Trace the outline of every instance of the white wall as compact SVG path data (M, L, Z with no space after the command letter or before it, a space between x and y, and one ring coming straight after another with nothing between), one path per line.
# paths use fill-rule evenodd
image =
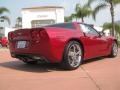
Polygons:
M52 9L50 8L48 9L26 9L24 10L23 8L22 13L22 28L31 28L32 26L31 25L31 21L34 20L46 20L51 19L55 20L56 23L59 23L64 22L64 9L62 8L55 8L57 9L53 8Z
M64 9L56 9L56 14L57 18L56 23L63 23L64 21Z
M15 30L15 28L11 28L5 27L5 37L9 38L8 37L8 33Z

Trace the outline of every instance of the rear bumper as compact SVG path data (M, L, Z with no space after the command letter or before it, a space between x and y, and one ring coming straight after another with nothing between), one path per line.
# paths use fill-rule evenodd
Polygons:
M47 63L52 62L45 57L41 56L37 54L29 53L11 53L11 55L13 58L17 58L21 60L25 60L32 61L36 60L40 61L49 62Z
M29 46L27 48L21 49L16 48L16 45L17 41L12 41L14 42L10 42L9 45L11 56L14 58L26 57L30 57L30 58L34 59L34 57L39 57L48 61L48 62L55 63L60 63L62 59L62 52L57 48L59 47L52 44L48 41L47 41L40 43L29 43Z

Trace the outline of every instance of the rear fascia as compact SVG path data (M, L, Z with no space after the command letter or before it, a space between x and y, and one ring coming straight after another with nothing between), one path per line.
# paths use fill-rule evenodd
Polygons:
M52 55L52 50L54 49L51 49L51 44L50 39L45 29L44 32L46 32L46 37L42 38L39 42L39 43L32 40L32 38L28 37L30 38L25 38L25 39L20 37L20 40L18 37L17 40L13 38L13 40L9 40L9 46L11 54L12 57L17 58L16 56L25 54L29 55L33 55L37 56L44 57L49 60L51 61L49 62L58 62L57 58L54 57L54 55ZM16 43L21 40L27 40L28 44L28 47L23 49L20 49L16 48ZM11 32L15 34L17 32Z

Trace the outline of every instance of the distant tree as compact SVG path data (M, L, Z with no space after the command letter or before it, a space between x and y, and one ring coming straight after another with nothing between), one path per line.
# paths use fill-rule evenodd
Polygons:
M75 19L76 19L77 22L78 18L76 13L72 13L71 16L72 20Z
M110 30L111 33L112 29L112 23L104 23L103 26L103 31L106 30ZM120 39L120 25L119 25L115 23L115 30L116 34L115 35L118 39L118 35Z
M115 12L114 14L114 7L119 4L120 4L120 0L88 0L87 6L88 5L89 6L94 2L98 1L99 4L95 7L93 14L93 18L95 19L97 13L101 10L106 9L104 8L109 7L111 15L112 27L112 36L114 36L115 27L114 16Z
M18 17L17 16L16 21L15 27L17 28L21 28L22 26L22 17Z
M64 18L66 23L67 22L71 22L72 21L72 17L70 16L66 16Z
M4 7L0 7L0 22L4 22L5 19L8 23L10 26L10 20L8 16L2 15L2 14L6 12L9 13L9 10L8 9Z
M86 4L83 6L79 5L81 4L76 4L75 11L76 12L71 15L73 18L76 18L76 22L78 18L81 18L82 22L84 22L84 18L91 15L92 13L92 9L88 6Z

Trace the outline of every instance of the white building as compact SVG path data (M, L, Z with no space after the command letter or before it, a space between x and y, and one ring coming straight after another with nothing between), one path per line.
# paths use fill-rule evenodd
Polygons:
M4 27L0 27L0 36L4 37L8 37L8 33L15 30L15 28Z
M4 36L7 37L8 37L8 33L12 31L16 30L16 28L13 28L5 27L5 31Z
M64 21L64 9L63 7L53 6L41 6L43 7L38 7L24 8L22 10L22 28L27 28L38 27L50 24L59 23L65 22Z

